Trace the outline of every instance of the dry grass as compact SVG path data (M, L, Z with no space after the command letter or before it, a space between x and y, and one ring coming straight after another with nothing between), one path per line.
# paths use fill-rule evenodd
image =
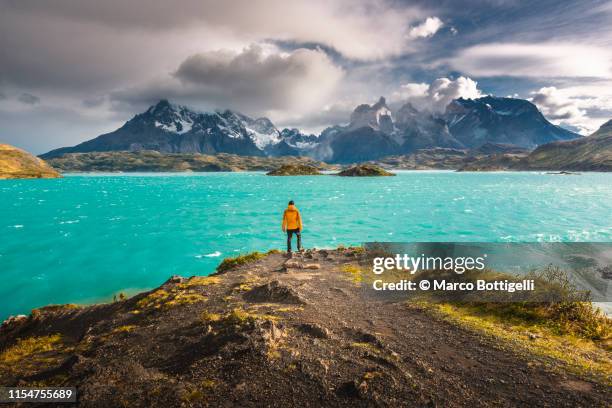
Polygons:
M192 304L207 301L206 297L199 293L192 291L177 288L169 291L163 289L159 289L147 295L136 303L137 308L142 309L155 309L168 308L176 306Z
M51 336L32 337L19 340L16 344L8 348L0 354L0 365L8 365L17 363L28 357L46 352L53 351L56 346L61 343L62 339L60 334L49 335Z
M556 330L541 322L525 320L518 316L511 317L506 314L499 314L486 306L459 304L440 304L428 303L419 305L452 322L475 331L487 334L511 343L523 352L556 359L566 363L569 370L581 375L587 375L603 383L612 385L612 360L609 348L605 343L577 336L573 334L561 334Z
M119 326L113 329L111 333L113 334L126 333L131 332L138 326L132 325L122 325L124 326Z
M189 279L185 282L176 286L180 288L188 288L198 286L206 286L220 283L223 280L217 276L194 276Z
M341 267L341 271L350 275L350 278L355 284L360 285L363 280L363 271L361 267L354 265L350 264L346 264Z
M0 378L5 378L9 376L16 376L20 377L27 376L33 373L46 370L60 363L67 353L71 352L74 348L65 346L61 334L52 334L54 335L30 337L18 340L17 343L5 349L0 355Z
M259 252L253 252L245 255L241 255L224 259L221 263L217 268L217 272L222 273L235 268L261 259L267 255Z

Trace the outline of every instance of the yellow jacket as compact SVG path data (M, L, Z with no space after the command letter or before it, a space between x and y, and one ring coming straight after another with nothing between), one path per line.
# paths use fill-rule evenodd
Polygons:
M292 230L297 229L302 230L302 222L300 214L298 209L293 205L289 205L285 211L283 215L282 228L284 230Z

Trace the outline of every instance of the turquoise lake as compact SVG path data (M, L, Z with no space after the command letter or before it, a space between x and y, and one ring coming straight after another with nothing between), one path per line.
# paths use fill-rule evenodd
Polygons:
M249 173L69 175L62 179L32 180L0 180L0 319L51 303L85 303L108 300L121 291L132 293L157 286L174 274L185 276L210 274L225 256L284 247L285 238L280 229L282 213L289 199L295 200L304 220L303 244L307 247L332 247L372 241L463 241L484 242L587 241L612 242L612 174L595 173L567 176L538 173L462 173L438 171L398 172L398 177L368 178L343 178L327 176L299 177L269 177L261 173Z

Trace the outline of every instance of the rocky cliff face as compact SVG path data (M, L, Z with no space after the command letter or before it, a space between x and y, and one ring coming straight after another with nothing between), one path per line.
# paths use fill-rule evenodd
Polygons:
M22 150L12 146L4 144L0 144L0 179L15 178L57 178L62 176L59 173L42 160Z

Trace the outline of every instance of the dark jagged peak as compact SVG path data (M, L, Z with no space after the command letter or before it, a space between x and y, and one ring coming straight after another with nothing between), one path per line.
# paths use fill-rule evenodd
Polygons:
M386 104L385 98L381 96L377 102L372 105L364 104L357 106L351 115L349 128L356 129L362 127L370 127L376 130L380 130L384 132L389 133L393 131L393 123L391 111Z
M166 99L161 99L157 104L153 105L149 108L147 112L154 114L156 114L172 109L172 104Z
M378 101L374 106L373 104L373 108L378 109L384 107L388 108L386 104L386 99L382 96L381 95Z
M200 114L185 106L172 104L166 99L162 99L156 104L150 107L144 114L136 115L133 120L140 121L151 122L158 129L168 132L182 134L191 131L195 123L199 121L198 117Z

